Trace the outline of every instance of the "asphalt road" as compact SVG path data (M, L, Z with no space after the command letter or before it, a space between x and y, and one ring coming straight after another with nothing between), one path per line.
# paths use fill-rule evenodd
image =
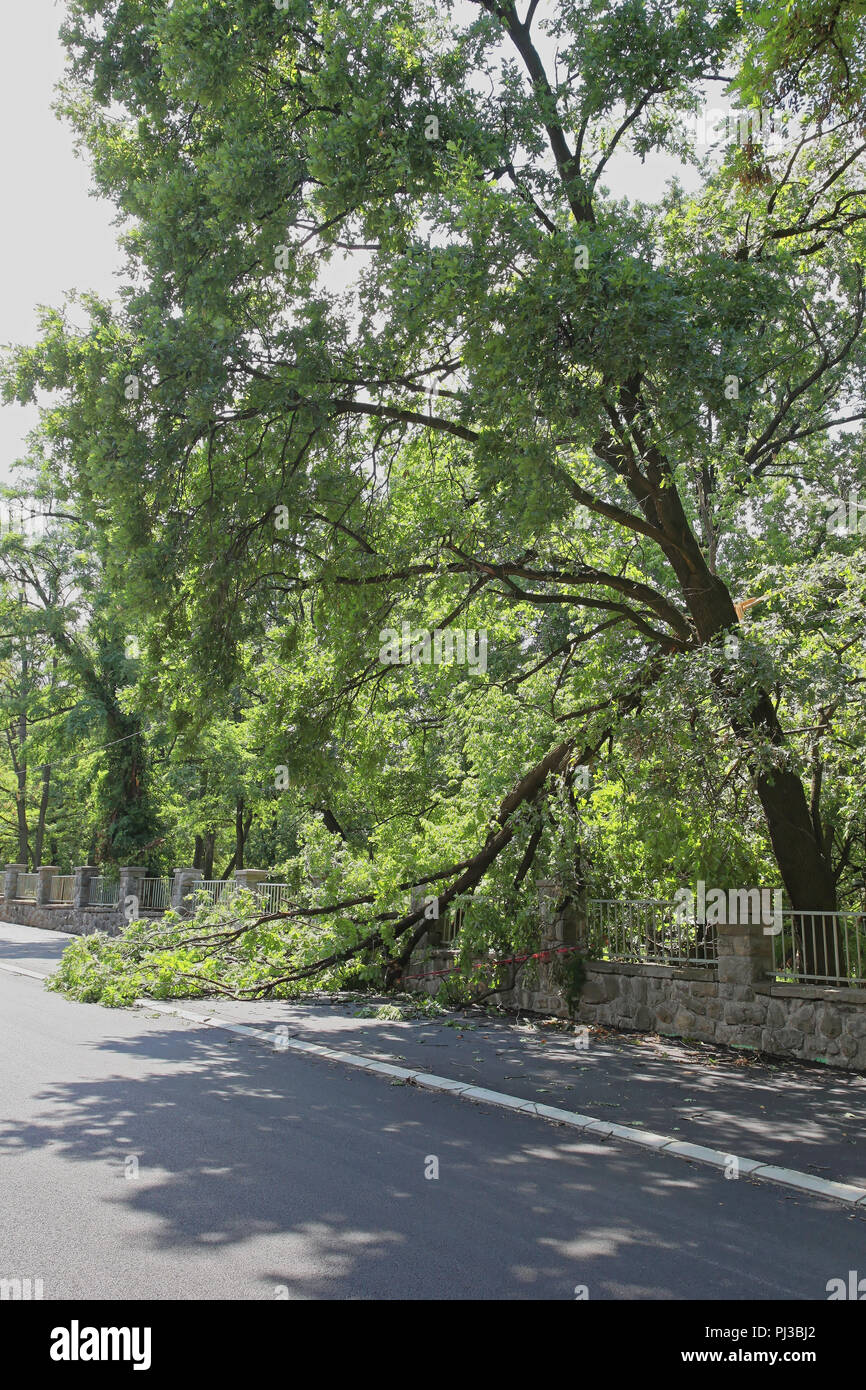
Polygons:
M611 1141L587 1140L553 1124L410 1087L144 1011L110 1011L49 994L38 980L0 973L0 1277L42 1278L46 1298L93 1299L396 1299L571 1299L585 1285L590 1299L826 1299L826 1281L866 1267L866 1220L824 1200L808 1198ZM46 968L39 943L18 955L34 969Z

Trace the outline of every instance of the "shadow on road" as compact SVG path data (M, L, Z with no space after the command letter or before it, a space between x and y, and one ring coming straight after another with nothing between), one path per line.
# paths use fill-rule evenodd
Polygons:
M163 1028L143 1015L149 1026L138 1035L79 1042L89 1071L114 1058L115 1073L53 1083L40 1090L32 1117L0 1125L0 1158L41 1151L68 1165L69 1181L94 1182L123 1225L131 1212L149 1218L143 1228L149 1250L242 1250L264 1237L265 1281L297 1298L573 1298L575 1286L587 1285L591 1298L823 1298L824 1283L862 1248L863 1226L829 1204L805 1203L744 1179L727 1182L716 1172L613 1143L588 1142L552 1125L400 1086L332 1064L266 1051L261 1044L179 1027ZM798 1222L797 1257L791 1258L790 1220ZM129 1159L138 1160L138 1178L124 1177ZM432 1157L438 1162L438 1179L424 1178ZM262 1297L239 1287L237 1297Z

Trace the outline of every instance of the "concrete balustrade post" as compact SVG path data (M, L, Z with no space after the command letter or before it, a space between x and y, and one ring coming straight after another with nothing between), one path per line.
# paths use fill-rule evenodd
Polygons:
M75 912L80 912L89 905L90 895L90 881L99 875L99 866L89 865L75 867L73 874L73 908Z
M127 865L120 868L118 908L127 916L127 920L134 920L140 916L140 902L141 890L140 885L146 873L145 866ZM131 904L129 899L136 899Z
M539 880L539 914L542 947L573 946L584 943L586 934L586 913L583 899L569 899L561 909L557 910L557 905L565 895L561 887L555 880Z
M50 903L51 878L59 873L59 866L39 866L37 871L38 877L36 899L36 906L44 906Z
M240 889L252 889L257 885L267 881L269 874L268 870L252 869L235 870L234 880Z
M736 986L748 986L765 983L772 968L772 937L766 934L761 922L718 924L717 929L717 960L718 980L721 985Z
M204 879L201 870L185 867L175 868L172 887L171 908L182 915L191 915L193 908L191 895L195 890L195 886Z
M9 902L15 900L17 893L17 881L19 873L26 873L26 865L18 863L15 863L6 865L4 876L4 899Z

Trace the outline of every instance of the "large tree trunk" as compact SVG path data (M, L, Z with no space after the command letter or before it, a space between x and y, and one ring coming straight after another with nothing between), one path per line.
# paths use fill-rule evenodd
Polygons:
M834 912L837 905L836 887L828 852L813 822L805 787L797 774L780 767L772 771L753 765L753 777L782 881L794 909ZM646 451L649 464L647 479L629 479L629 487L649 521L663 532L667 542L661 546L677 577L701 644L709 643L722 632L738 630L739 622L731 596L724 582L712 572L690 527L675 486L658 485L669 480L667 466L652 446ZM768 693L761 691L751 709L747 721L732 719L733 732L742 743L749 745L757 734L776 748L784 747L784 734ZM839 946L834 919L825 919L825 930L805 934L802 953L804 973L835 973L834 963ZM733 662L729 671L719 673L717 682L721 691L736 688L736 666Z
M234 866L236 870L244 868L244 851L246 835L244 823L244 801L242 797L238 797L236 805L235 820L236 843L235 848L235 862Z
M136 862L139 850L153 839L155 828L146 782L146 753L144 737L138 717L128 715L117 705L113 691L103 684L103 700L109 737L106 752L108 771L106 782L109 799L105 840L107 857L119 863Z
M17 772L17 809L19 852L19 862L28 865L29 843L26 806L27 758L26 744L27 736L27 702L29 694L29 659L26 643L21 643L20 650L21 675L20 694L21 704L17 734L19 761ZM23 591L19 597L20 603L25 603Z
M87 692L104 712L107 733L106 748L107 775L105 781L104 827L98 852L102 858L119 863L135 863L140 852L152 843L156 830L155 818L147 786L147 756L144 736L139 717L125 712L119 703L113 661L118 645L109 643L93 656L62 627L51 633L55 646L70 662Z
M243 855L244 849L251 825L253 811L249 811L245 820L236 820L236 842L234 850L221 878L225 881L236 868L244 868ZM239 812L242 817L243 801L238 800ZM238 863L238 854L240 850L240 863Z

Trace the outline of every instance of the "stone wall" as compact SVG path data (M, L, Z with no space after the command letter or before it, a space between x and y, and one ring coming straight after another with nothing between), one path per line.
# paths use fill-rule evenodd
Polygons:
M684 969L588 961L586 981L576 1015L580 1022L687 1038L758 1051L777 1056L820 1062L866 1072L866 990L775 984L768 979L747 984L732 984L719 979L716 969Z
M118 907L89 906L90 882L101 873L96 865L79 866L73 870L72 902L52 903L50 897L52 877L59 872L56 866L42 866L38 871L38 886L35 899L17 897L18 878L26 870L22 864L7 864L0 883L0 918L10 923L83 935L98 931L117 936L129 920L123 906L132 897L138 897L147 871L143 866L124 866L119 869ZM192 915L197 908L192 896L203 877L200 870L184 866L174 870L171 886L170 906L172 910L184 916ZM242 888L250 888L268 879L267 870L237 870L234 881ZM163 915L161 911L145 909L138 906L136 919L151 920Z
M584 960L586 977L573 1008L566 1001L557 960L530 961L519 971L515 987L492 994L491 1001L506 1007L625 1030L660 1034L741 1048L785 1058L819 1062L866 1073L866 989L778 984L772 979L771 941L760 926L735 924L718 927L718 958L714 965L683 968L590 960L581 941L581 925L546 921L542 913L541 953L572 944ZM435 996L443 980L439 972L454 970L457 953L432 939L415 951L407 973L407 987Z
M65 932L77 935L84 935L99 931L116 936L127 923L122 911L96 907L79 909L68 904L55 904L37 905L31 900L0 900L0 918L9 923ZM159 913L141 912L143 918L159 917Z
M91 880L100 874L99 868L91 865L76 867L73 872L72 903L50 903L51 878L59 872L56 866L44 866L37 870L39 881L35 899L17 897L18 878L25 868L20 864L7 864L2 881L4 891L0 897L0 918L14 924L84 935L99 931L112 935L120 934L127 922L124 904L130 896L137 895L146 873L144 866L122 866L119 871L118 904L116 908L88 905ZM193 909L189 897L202 877L200 870L183 867L174 870L171 895L171 908L185 915ZM241 871L234 876L243 884L268 875L257 871ZM137 916L146 920L160 917L163 913L139 908Z

